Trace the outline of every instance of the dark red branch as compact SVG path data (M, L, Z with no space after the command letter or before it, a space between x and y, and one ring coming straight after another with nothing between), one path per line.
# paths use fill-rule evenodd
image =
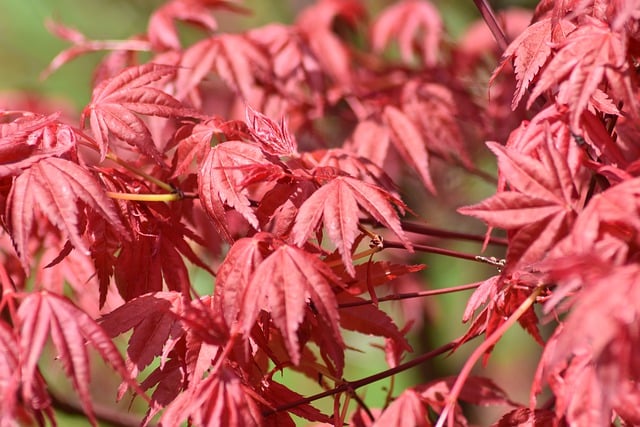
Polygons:
M281 405L273 409L267 410L262 413L265 417L280 412L287 411L298 406L308 404L316 400L359 388L387 378L417 366L431 359L447 352L458 346L459 340L455 340L429 352L423 354L412 360L382 372L352 382L346 381L334 388L299 400Z
M414 250L421 252L438 254L456 258L468 260L481 263L485 262L477 258L477 255L470 254L456 251L432 246L419 244L413 244ZM400 242L384 240L384 248L391 248L406 249L405 245Z
M494 37L501 51L504 52L507 48L509 43L508 42L505 33L497 21L495 14L492 8L487 0L473 0L480 13L483 19L487 25Z
M402 221L402 226L403 230L414 233L429 236L439 237L457 240L473 241L483 243L485 240L485 236L442 229L425 225L425 224L407 221ZM508 246L508 240L503 238L495 237L490 237L488 241L491 244L504 246Z
M433 296L443 294L453 293L478 288L479 282L470 284L454 287L424 291L405 293L389 295L377 298L377 302L394 301L422 297ZM359 306L373 304L374 300L364 300L355 302L339 304L339 309Z
M124 413L120 410L93 403L93 407L95 415L98 421L117 427L138 427L141 423L141 417ZM55 393L49 390L52 406L57 410L68 414L86 417L86 415L82 408L78 405L61 398ZM155 427L156 423L148 423L146 426Z

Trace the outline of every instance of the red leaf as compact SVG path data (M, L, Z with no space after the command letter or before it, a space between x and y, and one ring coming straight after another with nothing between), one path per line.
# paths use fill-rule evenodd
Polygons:
M252 237L240 239L234 243L217 272L213 303L216 310L223 313L227 326L231 327L237 319L243 305L242 299L257 268L260 264L273 250L271 236L266 233L258 233Z
M90 378L89 360L85 342L90 343L98 352L102 358L106 362L131 386L140 394L144 394L131 377L119 352L105 331L89 316L63 297L45 292L29 294L22 302L18 310L18 318L20 325L20 348L22 353L26 355L23 367L23 380L25 384L32 384L35 380L37 364L47 337L50 335L66 374L71 378L73 386L79 396L83 408L93 426L97 426L97 421L93 411L92 399L89 388ZM31 390L28 386L24 391L26 400L31 398Z
M246 108L246 122L252 137L261 144L263 150L268 153L278 156L291 156L297 153L297 143L294 136L288 131L286 120L282 119L278 124L266 116L254 110L250 107Z
M0 122L0 177L15 175L42 159L49 157L60 157L67 155L75 156L77 135L71 127L58 121L61 113L56 113L46 116L24 112L0 113L1 124Z
M424 269L426 265L406 265L396 264L385 261L371 261L366 263L355 266L355 273L354 277L350 277L345 274L339 274L349 293L353 295L359 295L371 289L384 284L406 274L417 272Z
M567 36L566 40L562 43L558 52L541 73L538 83L532 93L528 103L528 108L535 99L554 86L559 84L558 103L570 105L571 115L570 125L572 129L580 129L580 118L583 111L587 109L592 99L605 79L611 85L620 99L614 99L613 105L622 100L631 105L635 105L635 95L627 95L627 89L630 85L629 65L626 61L626 44L622 35L611 30L608 24L594 19L587 19L580 27ZM604 111L611 114L615 111Z
M418 393L412 389L407 389L399 396L385 409L381 415L372 425L372 427L403 426L407 425L416 426L426 426L430 425L427 415L427 410Z
M262 416L253 397L248 391L249 390L234 373L226 368L213 373L201 381L197 382L175 399L172 403L168 405L160 420L161 425L170 426L177 426L188 420L192 424L202 426L262 426Z
M352 246L359 233L358 226L359 221L358 210L358 205L372 217L395 233L406 247L411 251L411 244L401 228L399 217L394 207L404 213L404 204L382 188L350 177L341 176L332 180L320 188L305 201L300 208L292 231L292 235L296 244L302 246L308 238L318 228L321 218L331 240L341 253L343 262L348 272L353 276L355 272L351 254Z
M164 366L169 353L184 334L184 327L178 318L182 313L184 296L177 292L157 292L138 297L129 301L115 310L107 314L100 319L100 326L113 338L133 328L133 332L128 340L127 355L127 361L135 364L130 375L135 376L151 363L156 356L161 356L160 367Z
M250 173L257 168L272 166L258 146L237 141L228 141L218 145L210 150L198 174L198 191L202 202L207 212L214 221L217 228L228 241L232 240L227 228L224 216L224 205L231 207L243 216L255 229L259 229L259 223L249 198L250 193L246 186L246 180Z
M413 122L400 110L395 107L388 105L384 110L383 114L389 128L392 136L391 140L398 151L404 159L418 174L424 184L431 192L435 194L436 190L429 172L429 154L425 146L424 140L419 130Z
M159 89L155 88L152 84L175 73L175 68L171 66L150 63L132 67L126 69L116 76L100 83L93 91L91 102L82 112L82 121L88 116L94 136L99 145L103 160L108 148L110 134L137 148L143 153L157 162L161 163L162 158L152 139L150 131L142 120L136 114L166 117L175 116L192 116L194 113L186 108L176 99Z
M178 99L183 99L194 90L209 72L214 72L232 89L248 103L252 103L257 89L256 78L268 72L270 65L269 58L258 44L244 35L232 34L218 34L193 45L185 51L180 62L176 80L177 94Z
M264 382L261 390L262 396L274 406L281 405L286 402L292 402L297 401L303 398L303 396L272 380L267 381ZM331 423L332 419L309 404L303 404L290 409L291 413L308 420L323 423Z
M460 208L458 212L480 218L490 225L510 230L507 263L509 269L538 260L541 256L566 234L580 209L580 193L576 188L565 156L548 142L544 162L535 159L491 142L487 144L498 157L500 171L514 191L502 191L477 205Z
M379 53L383 51L393 38L397 40L403 62L411 64L413 60L414 51L420 49L418 53L424 64L430 67L436 65L439 53L438 49L443 28L443 23L437 10L431 3L412 0L405 0L391 6L384 10L372 25L371 35L373 50Z
M243 122L233 120L225 122L218 118L212 118L196 125L191 129L188 136L179 139L175 155L173 160L174 164L174 170L172 177L177 177L188 172L193 161L196 160L198 169L200 168L211 147L216 144L229 140L235 140L248 139L249 135L246 126Z
M572 31L575 27L572 23L566 20L561 20L557 22L555 28L552 24L552 20L550 17L532 24L511 43L503 55L503 61L500 66L496 69L491 79L492 81L496 78L498 73L503 70L508 61L513 60L516 79L516 91L513 98L512 105L512 109L515 110L542 66L546 63L552 52L551 45L554 32L558 35L561 33L566 34ZM552 33L552 28L556 29Z
M340 323L343 328L366 334L389 338L395 342L396 346L405 351L409 352L414 351L403 334L388 315L372 304L347 307L340 311ZM362 299L351 295L346 292L341 292L336 297L339 304L351 304L363 301Z
M242 296L243 305L240 319L245 335L249 334L261 309L269 312L273 323L280 331L285 339L285 345L293 363L297 365L300 361L301 350L297 332L306 315L313 313L322 325L324 335L330 337L335 344L335 348L329 350L338 372L341 374L344 362L342 350L344 346L339 329L339 316L333 287L338 286L339 280L328 267L319 258L293 246L283 245L278 248L257 266L249 284ZM308 308L309 303L313 309Z
M69 239L77 250L89 255L89 249L81 237L79 226L84 219L81 215L83 206L90 208L105 219L123 236L128 235L113 207L112 202L107 196L92 174L77 164L64 159L52 157L41 160L25 171L15 179L8 198L7 209L8 224L11 236L24 268L28 270L31 258L28 248L29 235L32 229L36 210L41 211L62 233L64 237Z

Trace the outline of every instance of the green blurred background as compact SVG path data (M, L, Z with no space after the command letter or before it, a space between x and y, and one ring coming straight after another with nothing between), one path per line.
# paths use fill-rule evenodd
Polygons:
M120 39L144 32L150 12L163 1L157 0L0 0L0 91L25 91L68 100L77 112L89 101L91 73L102 54L90 54L73 61L42 82L38 77L53 57L68 45L49 34L43 25L46 19L54 19L79 30L91 39ZM528 402L528 390L540 350L520 328L513 328L497 347L486 369L477 368L477 373L491 377L509 392L514 400L524 403ZM457 337L467 329L460 321L470 291L459 294L440 296L426 301L429 315L421 329L412 334L411 339L417 354L428 351ZM491 267L435 256L425 256L421 260L429 266L420 279L430 288L450 287L484 279L496 273ZM310 2L287 0L252 0L243 3L256 12L238 21L229 19L220 22L222 27L232 29L259 25L274 21L291 22L297 11ZM349 366L345 378L354 380L386 369L382 352L372 347L372 343L382 344L355 333L349 344L361 350L348 352L347 358ZM395 395L408 386L424 382L435 376L450 375L458 371L472 349L463 348L455 354L397 376L395 380ZM442 13L449 33L453 41L479 16L471 0L435 1ZM484 233L484 228L475 221L461 218L454 213L454 207L445 204L424 215L433 223L454 229L451 219L455 214L455 228ZM97 366L92 387L106 405L113 399L112 391L118 384L109 373ZM493 193L492 186L471 179L454 184L471 204ZM358 391L372 408L384 404L389 380L379 382ZM292 384L293 389L305 395L317 392L318 388L313 382L290 376L283 381ZM481 426L495 420L495 414L505 412L506 408L498 408L497 412L492 410L484 411L475 419ZM61 426L83 426L88 424L83 418L59 414ZM71 401L75 398L60 374L52 373L50 378L58 378L59 387ZM478 245L459 243L448 247L464 252L478 253ZM502 1L493 3L497 9L509 6L531 6L531 2ZM194 277L200 286L210 286L210 279L194 271ZM399 304L386 304L396 318L402 323ZM316 403L323 410L331 412L331 399ZM389 1L370 1L372 9L378 9ZM143 410L142 406L134 406L133 412ZM431 206L441 206L434 199ZM125 412L128 401L120 407Z

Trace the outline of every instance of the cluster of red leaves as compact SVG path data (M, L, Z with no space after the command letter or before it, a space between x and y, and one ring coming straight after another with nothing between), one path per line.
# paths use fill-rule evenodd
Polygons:
M387 362L393 370L411 348L404 333L378 305L375 288L423 267L370 259L385 243L366 227L376 223L410 253L414 246L399 219L408 209L395 182L407 172L435 195L440 181L432 168L457 167L476 175L477 141L503 136L503 121L514 126L505 144L487 143L498 160L499 184L496 196L459 210L507 232L508 248L501 274L479 283L462 320L473 322L457 346L483 333L493 345L512 316L546 348L532 390L531 408L518 406L491 379L464 376L437 380L404 391L382 411L362 407L351 416L354 425L430 425L441 412L457 425L468 424L457 399L477 405L500 404L517 406L496 423L501 426L554 422L576 425L604 425L615 416L627 424L640 423L639 369L633 351L640 343L637 325L640 296L639 238L638 115L636 63L640 42L637 4L632 1L541 2L530 25L506 29L514 39L492 79L499 98L489 105L470 82L487 70L482 58L496 53L477 28L457 47L443 43L443 24L435 7L423 0L400 0L372 17L360 0L321 0L302 12L292 25L274 24L237 33L220 32L215 18L217 11L245 12L239 5L224 0L170 0L153 13L146 33L121 42L96 42L61 24L50 24L53 32L74 45L53 60L47 74L86 51L110 50L95 73L93 94L77 123L55 112L13 108L0 111L0 218L7 237L2 240L0 346L0 425L55 419L46 379L37 363L50 340L91 424L98 424L91 400L87 343L123 378L119 399L129 390L150 402L143 424L159 416L161 425L294 425L292 414L316 422L342 424L347 416L337 391L333 414L323 414L299 393L274 380L274 372L292 369L330 389L356 393L344 386L345 329L384 338ZM571 309L546 344L538 330L539 320L529 301L542 294L545 312L556 316ZM214 275L211 286L197 295L186 261ZM183 47L176 21L200 27L204 38ZM535 397L547 383L555 399L536 410ZM510 118L497 105L511 92L515 111ZM124 357L112 339L130 333ZM148 51L149 62L140 63L135 51ZM524 22L521 11L512 13L517 22Z

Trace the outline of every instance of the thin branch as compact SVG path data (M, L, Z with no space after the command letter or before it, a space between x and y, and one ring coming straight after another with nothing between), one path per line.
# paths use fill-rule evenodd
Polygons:
M486 263L479 259L477 255L470 254L452 250L431 246L427 245L417 244L412 244L413 249L420 252L431 253L462 259L468 260L480 263ZM405 245L400 242L392 241L386 240L388 241L384 241L384 247L389 248L406 249Z
M141 425L141 418L131 414L123 413L122 410L101 405L94 404L94 413L98 421L112 425L116 427L137 427ZM52 402L52 406L57 410L68 414L86 417L84 410L79 405L66 400L49 390L49 394ZM148 423L147 426L152 427L156 427L156 423Z
M478 9L482 17L490 30L502 52L506 50L509 44L506 36L504 31L501 27L497 20L492 8L487 0L474 0L474 3Z
M263 416L268 416L280 412L287 411L293 408L310 403L316 400L359 388L387 378L417 366L431 359L447 352L457 347L459 343L459 338L436 349L421 355L415 359L379 373L352 382L346 381L334 388L308 397L284 404L263 412Z
M480 283L474 283L465 285L454 287L424 291L404 293L388 295L377 298L377 302L394 301L415 298L439 295L464 291L477 288ZM374 300L364 300L360 301L340 304L337 307L341 309L365 305L374 304Z
M475 234L446 230L419 223L407 221L402 221L401 224L403 230L414 233L428 236L441 237L450 239L470 241L483 243L485 240L485 236ZM506 246L508 245L508 240L503 238L495 237L489 237L489 243L492 244Z
M466 361L455 382L447 399L447 404L441 413L435 427L443 427L445 422L448 421L448 426L453 427L454 421L452 410L458 398L466 380L470 374L473 367L478 360L493 346L494 346L497 342L508 329L515 324L534 303L542 291L542 287L537 287L521 304L502 325L501 325L477 347Z

